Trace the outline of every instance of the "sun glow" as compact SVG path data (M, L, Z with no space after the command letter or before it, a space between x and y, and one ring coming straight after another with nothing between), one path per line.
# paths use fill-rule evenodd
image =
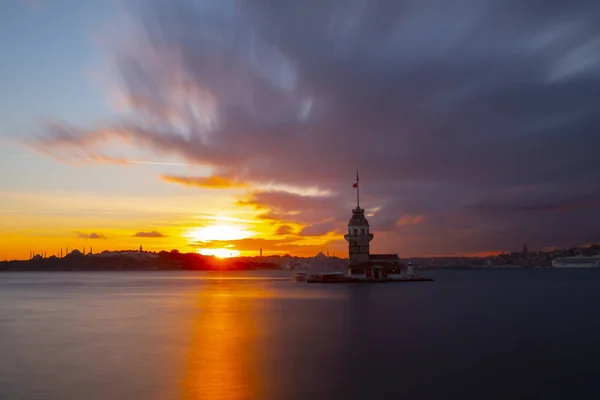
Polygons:
M213 241L233 241L252 237L255 233L248 230L243 226L232 223L217 223L215 224L191 229L184 234L184 237L194 242L209 243ZM234 245L230 245L220 248L204 248L197 250L199 254L221 258L237 257L241 255L240 251L233 249Z
M230 249L226 248L219 248L217 249L204 249L198 250L198 253L207 256L214 256L218 258L223 258L238 257L241 253L237 250Z
M194 228L185 233L184 236L194 241L203 242L217 241L238 240L252 236L254 234L243 227L232 224L217 224L199 228Z

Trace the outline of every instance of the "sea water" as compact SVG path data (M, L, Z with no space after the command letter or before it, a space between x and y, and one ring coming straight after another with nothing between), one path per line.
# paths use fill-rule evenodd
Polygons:
M509 270L421 271L436 282L369 284L310 284L294 282L291 271L253 272L105 272L0 273L0 399L89 400L112 399L417 399L421 398L500 399L600 399L600 270L513 269Z

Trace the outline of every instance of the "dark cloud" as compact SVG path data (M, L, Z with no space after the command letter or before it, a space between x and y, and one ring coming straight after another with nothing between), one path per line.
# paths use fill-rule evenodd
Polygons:
M146 238L161 238L166 237L165 235L159 232L155 231L152 231L148 232L138 232L133 235L133 237Z
M283 191L256 191L246 200L238 201L239 205L253 206L259 209L269 209L268 213L263 217L277 221L291 222L304 225L322 221L336 216L341 217L347 213L347 210L343 210L339 208L340 198L334 195L328 196L309 196L296 194Z
M382 0L377 2L320 0L296 2L218 0L201 5L179 2L144 1L132 13L143 29L136 47L117 50L116 62L136 115L98 128L81 129L55 123L36 144L47 152L82 149L89 155L98 143L118 139L159 152L178 154L193 163L213 166L218 174L240 181L269 182L330 189L334 195L321 198L256 193L250 201L267 209L267 217L317 226L332 218L344 225L353 203L353 170L360 168L362 203L374 210L371 220L381 251L399 250L406 254L423 254L489 251L520 247L525 240L533 247L570 245L600 240L600 230L591 226L600 192L600 159L597 154L600 143L600 7L596 1L447 0L416 1Z
M85 239L106 239L106 236L102 234L93 232L93 233L86 234L88 233L78 233L78 237Z
M287 235L293 233L293 229L291 226L287 225L281 225L276 231L275 235Z
M341 234L345 231L344 226L346 223L332 219L317 223L303 228L299 235L304 236L320 236L325 235L329 233L334 233Z

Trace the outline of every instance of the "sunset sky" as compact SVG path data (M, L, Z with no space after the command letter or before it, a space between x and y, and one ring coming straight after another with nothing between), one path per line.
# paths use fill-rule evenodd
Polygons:
M56 254L63 248L93 247L94 251L135 248L229 255L285 254L312 255L322 251L348 256L343 236L355 202L354 175L360 169L361 199L374 233L373 252L398 252L400 256L478 254L516 250L526 241L530 249L584 245L600 241L600 94L600 8L596 1L434 0L177 1L7 0L2 3L0 22L0 259L26 259L31 250Z

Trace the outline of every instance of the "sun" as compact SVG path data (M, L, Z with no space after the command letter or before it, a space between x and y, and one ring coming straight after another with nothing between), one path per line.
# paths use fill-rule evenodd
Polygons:
M220 223L212 225L190 229L183 236L194 242L209 243L215 241L221 242L234 241L246 238L253 236L254 233L248 230L244 226L228 223ZM230 244L221 248L202 248L197 251L199 254L221 258L240 257L240 251L232 249L233 245Z
M224 258L237 257L240 255L240 251L224 248L219 248L215 249L204 249L198 250L198 253L207 256L214 256L218 258Z

